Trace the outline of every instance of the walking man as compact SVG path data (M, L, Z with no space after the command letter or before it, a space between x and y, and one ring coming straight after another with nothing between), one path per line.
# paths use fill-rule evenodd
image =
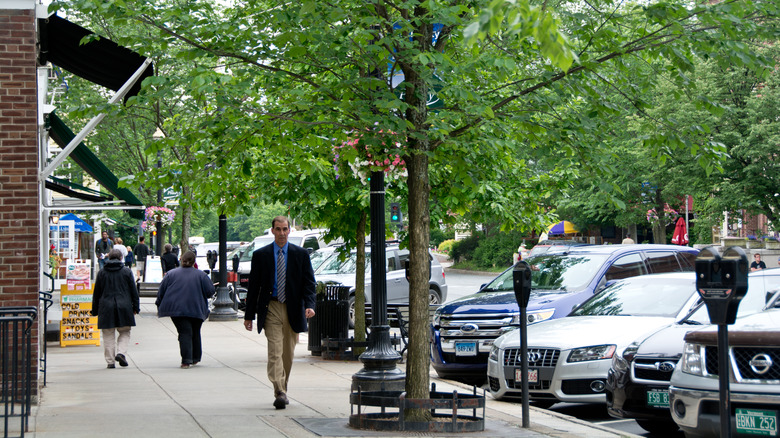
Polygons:
M138 277L142 282L144 278L144 274L146 259L150 252L149 247L144 243L145 239L144 235L139 237L139 242L133 250L136 258L136 267Z
M315 316L315 279L309 255L306 249L287 243L290 230L288 217L278 216L272 220L272 231L274 242L255 251L252 256L251 267L248 285L244 323L246 330L252 331L254 318L257 314L257 329L259 334L264 328L268 346L268 356L267 375L274 388L274 400L273 404L276 409L284 409L289 402L286 393L293 360L294 350L298 340L298 334L307 330L307 319Z
M96 242L95 251L96 256L98 260L99 268L101 270L103 269L106 262L109 251L113 248L113 242L109 239L107 231L102 231L102 238Z

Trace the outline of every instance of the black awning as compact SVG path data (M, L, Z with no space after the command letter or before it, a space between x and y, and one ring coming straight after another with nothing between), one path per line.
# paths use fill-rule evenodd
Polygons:
M135 72L139 69L147 58L106 38L100 37L83 44L81 40L90 35L96 35L91 31L54 14L44 19L39 19L40 40L39 61L41 66L49 62L91 82L104 86L115 91L119 90ZM154 65L150 64L125 97L135 96L140 89L143 79L154 75Z
M93 190L75 183L62 179L53 176L49 176L45 183L46 188L69 197L94 202L104 202L111 201L115 198L108 194Z
M73 151L69 156L71 158L109 192L125 202L128 206L143 206L143 203L129 190L118 186L118 179L82 141ZM50 125L49 134L54 141L64 149L75 136L73 133L55 113L51 113L49 116ZM139 209L131 209L129 212L130 216L136 219L144 219L144 211Z

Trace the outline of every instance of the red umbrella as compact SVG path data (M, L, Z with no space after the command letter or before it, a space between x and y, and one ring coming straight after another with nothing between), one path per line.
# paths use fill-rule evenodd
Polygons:
M686 226L685 220L681 217L677 221L673 236L671 240L671 244L683 245L687 245L689 242Z

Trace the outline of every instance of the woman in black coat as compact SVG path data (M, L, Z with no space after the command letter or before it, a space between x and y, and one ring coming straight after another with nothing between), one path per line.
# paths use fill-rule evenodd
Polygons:
M158 317L170 316L177 330L181 359L181 368L187 368L198 363L202 358L201 331L202 324L209 315L208 300L215 292L214 286L207 274L193 266L196 259L195 253L188 251L183 254L181 261L182 266L169 271L164 277L160 285L156 302L158 309Z
M167 243L164 247L164 252L161 258L161 263L163 274L164 275L169 271L179 266L179 261L176 256L172 251L172 245Z
M136 325L134 316L140 312L140 301L134 277L131 270L124 265L122 253L117 249L111 249L108 254L108 258L103 268L98 273L94 288L91 314L98 317L98 327L101 331L105 359L107 363L107 368L115 368L116 361L123 367L128 366L126 355L130 340L131 327Z

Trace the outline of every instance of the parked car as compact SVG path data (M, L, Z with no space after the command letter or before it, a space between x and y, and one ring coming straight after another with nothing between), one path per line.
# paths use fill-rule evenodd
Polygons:
M694 272L644 275L615 282L583 303L567 317L545 321L527 327L529 399L543 405L551 405L558 402L587 403L604 403L606 378L613 356L642 334L668 325L685 316L700 300L696 287ZM521 397L522 381L520 347L520 330L514 330L499 337L494 342L489 355L487 372L490 392L497 399Z
M668 388L673 371L677 367L683 352L685 334L693 329L710 324L707 308L701 303L694 312L672 325L656 331L633 342L624 350L613 357L612 364L607 376L607 406L609 414L617 418L634 418L641 427L650 432L663 434L675 431L679 428L672 418L669 408ZM748 292L739 304L737 319L762 311L780 307L780 268L750 272L748 279Z
M588 244L573 240L541 240L529 252L526 257L529 257L544 254L550 251L562 251L574 246L582 246Z
M780 411L780 308L743 317L728 328L728 356L730 364L729 383L729 408L732 436L778 436L778 418ZM670 408L673 419L685 433L686 437L720 437L719 384L718 330L714 328L692 331L686 335L683 353L680 363L672 375L669 391Z
M350 287L349 307L350 327L354 327L356 270L356 252L352 251L347 257L340 257L335 253L315 270L315 277L316 281L339 283ZM386 257L386 275L387 303L409 303L409 283L406 277L405 265L409 257L409 250L400 248L397 244L392 244L385 247ZM448 287L446 283L443 269L440 263L429 250L429 256L431 264L431 275L429 281L429 304L440 304L446 300ZM370 247L366 246L365 292L366 303L371 303L371 254Z
M560 252L551 252L526 259L532 268L532 291L527 310L527 322L531 324L568 315L572 309L606 286L608 281L652 273L693 271L698 250L688 247L673 245L586 245L570 247ZM431 355L433 367L440 377L461 380L471 383L482 383L486 376L488 355L494 340L513 324L517 325L520 313L513 290L512 268L509 268L474 294L450 302L438 308L431 326Z

